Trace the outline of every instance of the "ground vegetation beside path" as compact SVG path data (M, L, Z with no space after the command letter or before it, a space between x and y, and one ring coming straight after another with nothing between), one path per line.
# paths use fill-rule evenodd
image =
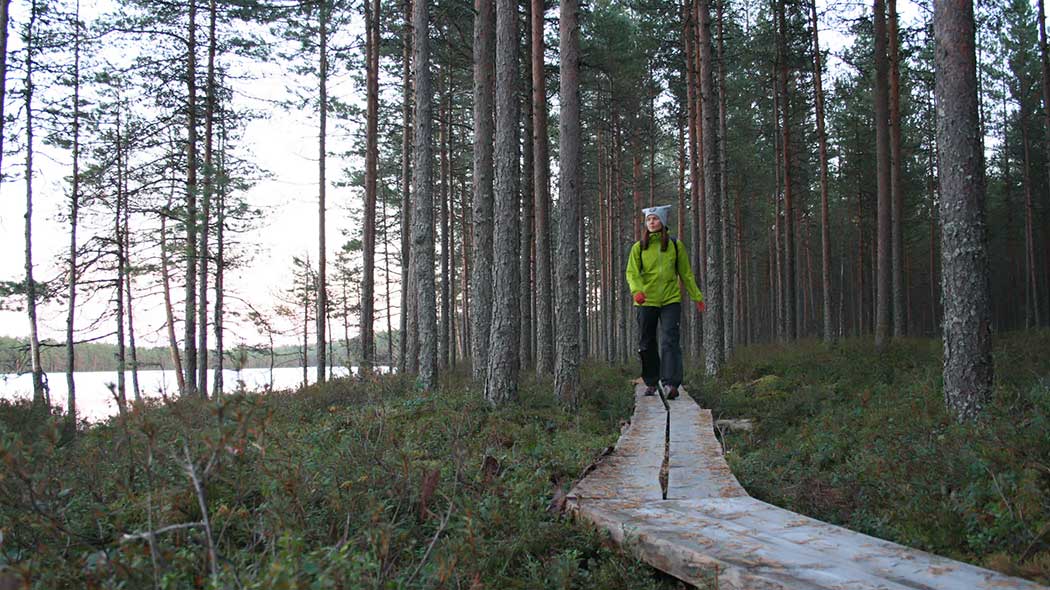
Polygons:
M594 531L579 527L558 513L565 492L586 466L619 436L621 422L631 416L632 403L626 370L587 367L578 415L569 415L552 399L550 382L523 384L520 401L494 410L458 376L447 377L439 393L415 392L410 379L395 376L368 383L339 380L297 393L228 397L219 402L180 401L167 407L154 406L92 428L73 441L63 439L59 420L35 417L28 406L0 401L0 529L0 586L43 588L519 588L640 589L679 588L680 584L626 555Z
M796 512L899 543L1050 585L1050 353L1050 332L1000 334L995 341L996 388L994 398L980 423L957 425L946 412L941 392L941 352L939 340L904 339L879 354L868 340L847 340L829 348L815 341L739 349L720 378L689 389L702 405L713 409L715 418L751 418L755 428L720 431L730 468L752 496ZM698 371L692 382L700 384Z

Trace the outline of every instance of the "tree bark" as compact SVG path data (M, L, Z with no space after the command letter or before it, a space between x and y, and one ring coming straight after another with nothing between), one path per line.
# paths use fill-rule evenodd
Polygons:
M494 3L489 0L475 0L474 44L474 127L473 150L473 242L474 263L471 276L471 351L473 380L481 383L486 380L492 307L493 255L493 152L495 72L495 16Z
M786 9L784 0L777 2L779 26L778 44L780 57L778 66L780 93L780 106L782 121L781 130L781 145L784 197L784 211L783 302L785 333L786 341L793 342L797 337L796 292L796 265L793 189L790 108L790 96L788 82Z
M888 0L889 99L890 160L891 218L892 300L893 335L896 339L903 337L907 331L905 298L903 225L904 207L903 164L902 145L900 83L900 38L898 30L898 16L896 8L896 0Z
M828 199L829 197L828 174L827 139L825 127L824 98L822 83L823 66L819 40L819 25L815 0L810 1L810 11L812 22L814 57L814 87L817 133L819 150L821 202L821 236L823 327L822 336L826 345L835 342L832 317L830 232Z
M973 9L972 0L939 0L934 7L934 26L937 110L937 146L941 195L939 211L942 222L942 257L944 316L944 394L948 410L957 420L965 421L977 419L991 397L994 373L991 351L990 293L988 275L987 236L984 207L984 178L982 148L978 123Z
M426 392L438 386L436 297L434 267L432 137L431 104L433 97L429 61L429 15L426 1L415 1L413 7L413 66L415 74L414 155L413 172L412 258L419 343L417 386Z
M213 394L217 399L223 395L224 381L223 377L224 357L223 321L224 317L224 284L225 262L225 207L226 185L225 176L226 172L225 161L226 136L224 123L220 123L220 144L218 172L216 176L219 180L217 184L216 229L215 287L214 326L216 353L213 382Z
M8 28L10 17L9 10L10 0L0 0L0 168L2 168L3 148L5 134L4 129L6 120L5 115L6 89L8 33Z
M699 18L700 94L703 122L703 132L704 175L706 199L707 249L705 262L707 278L704 296L707 306L704 316L704 334L707 345L705 349L705 373L713 377L720 372L724 359L723 317L724 309L722 282L721 203L718 193L721 184L718 157L719 151L717 94L714 80L711 23L709 0L699 0Z
M518 29L517 4L515 0L496 0L496 29L495 164L494 250L492 323L490 327L490 345L485 393L485 399L495 406L517 398L518 365L517 340L518 319L517 282L517 245L519 237L518 188L518 167L519 147L517 139L518 115Z
M443 63L440 71L438 84L439 88L439 172L441 191L439 195L439 227L441 234L441 254L440 258L441 276L441 311L439 321L438 356L440 367L444 369L450 367L450 349L452 297L451 288L450 265L451 261L450 246L449 200L451 193L449 186L449 125L451 94L449 66Z
M412 52L412 0L403 0L403 16L404 20L402 50L402 115L401 208L401 275L399 349L398 368L402 371L414 371L418 357L415 350L415 339L409 335L414 331L414 307L410 299L412 272L410 239L411 227L411 180L412 170L411 166L412 134L412 72L411 68Z
M363 229L363 264L360 311L360 337L361 351L360 370L362 375L372 372L375 362L374 312L376 233L377 172L378 162L378 91L380 28L380 0L365 0L366 54L366 90L367 96L366 115L365 180L365 195Z
M316 378L318 384L326 382L327 347L326 336L327 303L326 246L326 194L327 182L326 178L328 89L328 19L327 2L321 1L319 5L319 30L318 81L319 103L318 160L318 263L316 289L316 328L315 337L316 359Z
M536 265L538 306L536 316L537 332L536 371L539 376L549 375L554 369L554 320L552 272L551 240L554 233L550 221L550 167L548 139L548 118L544 64L544 0L531 0L532 13L531 48L531 65L533 92L532 106L533 116L533 144L537 258Z
M170 355L177 380L180 396L186 395L186 384L182 364L175 332L174 317L171 298L170 277L170 260L167 243L167 219L172 215L171 211L174 193L173 185L166 206L162 212L160 233L161 247L161 268L162 286L164 299L165 321L169 345Z
M582 234L579 211L580 203L580 173L581 141L579 81L578 0L560 0L560 61L559 176L559 207L558 258L561 262L558 268L558 284L572 286L582 281L581 269L576 262L580 254L578 234ZM572 287L561 290L558 297L558 325L555 377L555 396L565 405L575 409L578 402L580 351L580 297Z
M536 200L535 177L533 95L534 85L530 74L523 79L525 87L522 92L523 120L525 138L523 142L522 200L522 223L520 235L519 260L519 301L520 317L519 340L519 367L523 372L533 369L533 348L534 326L532 309L537 297L537 289L533 279L533 270L536 259L533 254L533 244L535 240L535 204ZM524 46L525 60L531 66L533 62L532 39L532 2L524 2L525 14L524 22L526 29Z
M188 21L186 82L187 88L187 163L185 223L186 275L185 286L184 343L185 395L198 395L197 378L198 353L196 339L197 332L196 319L197 227L197 195L198 185L197 146L198 136L197 132L196 41L196 0L190 0Z
M80 12L80 0L77 0L74 21L73 115L72 126L73 131L71 192L70 201L70 238L68 268L68 308L66 322L66 364L67 398L65 430L67 436L75 434L77 420L75 376L75 321L77 286L79 276L77 256L77 236L80 202L80 97L81 75L80 63L81 45ZM0 63L0 80L5 75L6 59L7 0L3 0L0 4ZM6 82L0 81L0 105L3 101L3 87ZM3 121L3 107L0 106L0 121ZM0 139L0 154L2 152L2 139ZM0 124L0 138L3 133Z
M215 105L216 1L209 0L208 56L205 107L205 131L204 182L201 207L199 272L198 277L198 313L199 339L198 344L199 364L197 378L201 397L208 398L208 381L209 357L207 340L208 314L208 276L211 200L214 188L214 127Z
M877 247L875 344L877 349L884 350L891 336L891 205L892 198L889 123L889 92L888 88L889 70L887 54L887 30L884 0L874 0L874 40L875 54L874 109L876 141L877 193Z
M33 75L35 71L35 56L34 47L37 33L36 26L38 13L37 4L35 0L30 5L30 16L27 28L25 55L25 104L26 135L25 182L26 187L25 240L25 265L27 310L30 327L30 349L33 390L33 404L35 408L43 408L50 404L45 389L38 333L37 308L37 286L33 275L32 240L33 185L34 127L33 95L34 91Z

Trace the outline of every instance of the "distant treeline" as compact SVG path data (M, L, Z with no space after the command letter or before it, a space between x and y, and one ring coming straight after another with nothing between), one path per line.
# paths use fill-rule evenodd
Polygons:
M224 367L229 368L265 368L270 366L281 367L301 366L303 362L303 345L282 345L271 348L266 345L238 345L224 351ZM117 344L91 342L76 344L75 349L75 369L81 371L108 371L117 369ZM0 373L21 373L30 371L29 339L0 336ZM170 351L167 347L141 347L134 350L139 369L173 369ZM360 347L358 339L351 339L349 345L349 363L346 340L338 340L329 343L329 361L336 366L358 365L360 357ZM64 372L66 368L66 352L64 343L46 340L42 343L41 356L44 372ZM376 333L377 355L377 365L391 365L388 353L388 332ZM307 351L307 363L316 363L315 348L311 343ZM126 353L128 370L132 368L130 348ZM209 354L210 365L215 367L215 354L213 349ZM393 335L396 350L397 331Z

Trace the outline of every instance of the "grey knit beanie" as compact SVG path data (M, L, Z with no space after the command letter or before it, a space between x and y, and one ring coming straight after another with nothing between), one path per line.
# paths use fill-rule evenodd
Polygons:
M667 205L659 206L646 208L642 210L643 216L643 221L651 215L656 215L660 220L664 227L668 227L669 221L669 217L671 210L671 206Z

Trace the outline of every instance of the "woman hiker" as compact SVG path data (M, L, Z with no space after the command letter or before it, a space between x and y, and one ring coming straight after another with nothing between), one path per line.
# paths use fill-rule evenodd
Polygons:
M668 399L677 399L683 376L683 364L679 339L680 333L681 299L679 278L701 314L705 309L702 292L698 288L693 274L685 245L669 235L668 222L671 206L659 206L642 209L645 228L641 240L633 245L627 262L626 277L634 300L640 333L639 351L642 368L642 377L647 388L645 395L653 395L661 381ZM657 333L658 325L660 334L658 351L657 346Z

